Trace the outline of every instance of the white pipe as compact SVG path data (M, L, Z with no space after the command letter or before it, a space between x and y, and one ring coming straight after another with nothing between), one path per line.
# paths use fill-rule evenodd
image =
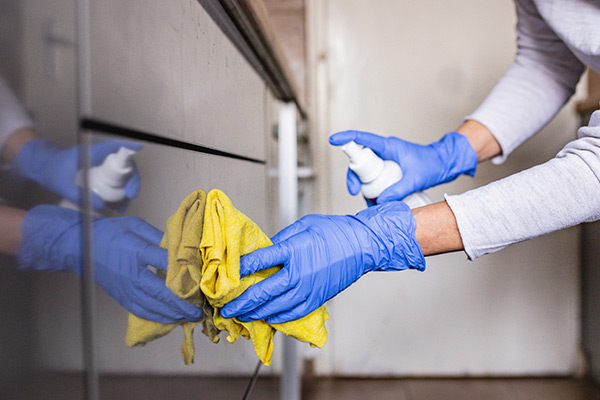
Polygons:
M299 166L297 169L297 176L299 180L302 179L311 179L315 177L314 170L310 167L305 167L307 166L301 167ZM269 169L268 172L268 177L271 178L278 178L279 176L279 169Z
M280 228L284 228L295 221L298 216L298 182L297 151L296 108L293 103L285 103L280 106L279 113L278 133L279 147L279 194ZM300 400L301 390L301 377L299 369L297 346L296 340L284 335L283 340L283 362L280 386L280 400Z

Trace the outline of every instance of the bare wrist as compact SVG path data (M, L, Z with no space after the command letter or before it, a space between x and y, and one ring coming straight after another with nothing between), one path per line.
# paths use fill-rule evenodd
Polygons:
M463 245L456 221L455 217L447 203L444 201L414 209L413 212L417 225L415 233L415 237L421 248L421 250L425 256L461 250L463 249Z
M502 150L500 144L489 130L482 124L474 120L466 120L456 131L466 137L478 156L478 161L481 162L501 154Z

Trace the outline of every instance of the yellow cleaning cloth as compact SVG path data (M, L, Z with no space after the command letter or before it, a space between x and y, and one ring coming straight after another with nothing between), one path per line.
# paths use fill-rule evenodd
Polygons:
M203 309L203 319L197 322L185 322L166 324L146 320L129 313L126 337L126 344L130 346L142 346L148 342L166 335L179 325L183 325L184 339L182 346L182 353L185 364L192 364L194 352L192 332L197 323L203 322L203 332L215 342L218 341L218 333L212 321L213 308L206 301L200 290L200 278L201 268L198 250L202 236L202 230L206 201L206 193L202 190L197 190L186 197L177 210L167 221L167 227L160 246L168 250L168 267L166 275L166 286L178 296Z
M227 340L233 343L240 335L252 340L256 353L263 363L270 366L273 349L273 337L275 330L320 348L327 342L327 333L324 323L329 317L323 306L301 319L281 324L268 324L262 320L245 323L221 317L218 309L239 295L248 287L278 271L280 267L273 267L240 279L239 272L239 257L271 244L267 236L247 217L236 209L224 193L219 190L212 190L206 198L206 206L202 212L204 201L204 192L196 191L186 198L178 210L169 220L161 246L169 249L169 264L167 274L167 285L175 294L203 308L204 315L203 330L214 342L218 341L218 330L225 330L229 333ZM197 323L162 324L144 320L130 314L126 340L128 346L140 345L165 335L179 325L183 326L185 338L182 347L182 353L186 364L192 363L194 351L192 332Z
M211 305L216 308L214 318L216 327L229 333L227 340L232 343L241 335L252 340L256 353L264 364L270 365L273 349L273 337L275 330L317 347L321 347L327 342L327 332L324 323L329 317L324 305L299 320L278 324L269 324L262 320L245 323L232 319L226 319L220 316L219 308L238 296L247 288L277 272L281 267L274 267L254 273L240 280L239 269L239 257L260 248L272 245L271 241L254 222L234 207L228 197L221 190L212 190L207 197L203 235L200 248L203 263L201 283L201 289Z

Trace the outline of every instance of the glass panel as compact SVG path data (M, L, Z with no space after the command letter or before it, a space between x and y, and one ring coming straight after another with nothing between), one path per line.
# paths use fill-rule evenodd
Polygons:
M135 294L136 269L151 263L144 232L123 236L128 229L157 229L150 236L159 239L169 216L177 210L181 201L195 189L219 188L227 194L235 206L272 236L277 213L268 194L266 165L145 142L133 157L141 178L140 194L119 211L110 210L86 221L80 198L95 200L81 188L95 175L93 168L121 146L110 143L121 139L97 133L78 133L76 75L75 0L56 0L51 7L41 0L0 1L0 91L11 98L12 109L1 100L0 130L12 125L10 133L0 133L2 166L0 170L0 241L3 278L0 284L0 318L0 398L21 399L165 399L191 397L242 398L257 361L251 342L241 339L230 345L222 334L221 342L215 345L195 329L195 364L186 367L181 356L182 328L143 347L128 347L125 342L129 311L137 308L123 299ZM221 148L234 142L235 146L221 150L264 159L264 85L225 37L208 34L226 50L218 58L243 72L223 75L217 88L211 75L198 73L193 64L191 70L204 79L188 90L207 97L205 102L218 110L200 115L195 108L186 112L200 119L198 124L189 119L185 139ZM262 367L262 374L250 398L276 398L279 385L272 368ZM146 121L131 102L114 100L120 94L132 92L123 89L109 96L100 91L95 105L119 105L119 110L133 121ZM89 288L80 277L84 274L87 248L93 249L90 264L95 280ZM105 81L102 74L116 76L100 62L92 68L100 88ZM232 90L230 77L244 74L244 91ZM213 95L200 90L206 86L230 97L213 104ZM276 344L274 364L279 363L280 344ZM198 17L217 32L203 13ZM223 69L215 63L209 71L220 73ZM186 120L180 114L174 113L171 119ZM85 152L79 153L76 147L80 141ZM144 98L137 98L138 104L146 105ZM192 138L201 131L204 139ZM170 122L156 116L164 125ZM205 143L207 138L221 141Z
M218 344L212 343L201 331L201 325L196 328L193 335L195 349L194 364L186 366L182 358L183 329L178 327L164 337L152 341L142 347L130 347L125 343L128 326L128 311L156 319L178 318L178 313L163 300L157 289L151 288L148 277L142 278L142 271L156 271L146 267L154 262L166 266L166 252L161 253L158 246L168 219L177 209L187 195L198 189L208 191L214 188L223 189L235 206L261 226L267 226L268 210L265 200L266 182L266 167L262 164L192 151L153 143L128 141L102 134L95 133L89 136L91 160L102 146L118 152L121 144L137 150L129 162L128 156L105 162L125 166L131 161L135 163L140 179L140 192L119 211L112 208L102 210L92 222L93 259L97 284L94 300L94 351L100 376L99 391L101 399L131 398L132 394L147 399L168 399L192 393L201 397L210 393L210 397L241 399L258 360L251 342L241 338L233 344L228 343L223 333ZM260 379L251 398L269 398L277 396L278 383L275 378L264 377ZM91 166L88 172L90 187L100 187L99 193L106 188L96 184L109 175L103 175L112 168ZM128 172L124 181L132 179ZM263 366L263 372L273 372ZM166 288L160 279L161 290Z
M0 183L0 237L2 278L0 284L0 399L84 399L83 361L81 323L81 283L75 271L76 259L81 241L77 218L66 214L57 206L65 196L74 196L78 157L76 152L61 152L77 144L75 78L74 3L69 0L57 0L49 8L47 2L35 0L0 1L0 135L1 156Z

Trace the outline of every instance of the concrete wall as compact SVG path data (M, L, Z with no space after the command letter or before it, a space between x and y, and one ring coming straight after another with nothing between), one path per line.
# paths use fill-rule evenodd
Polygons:
M316 358L316 370L322 374L373 376L440 375L515 375L572 374L580 368L579 228L573 228L514 246L499 253L471 262L461 253L429 257L426 272L372 273L330 302L330 343ZM339 0L308 1L313 36L309 49L313 72L312 101L318 119L313 139L317 145L320 192L329 194L322 196L321 210L334 213L354 213L364 207L363 199L351 197L346 191L345 180L347 160L340 150L326 145L329 134L346 129L366 130L386 136L394 135L420 143L429 143L458 126L462 118L474 110L512 61L515 49L515 16L512 2L474 1L433 1L423 2ZM427 191L434 200L441 200L444 192L459 193L548 160L576 134L577 122L572 105L568 105L549 126L519 149L502 166L480 165L475 179L463 177L452 183Z

